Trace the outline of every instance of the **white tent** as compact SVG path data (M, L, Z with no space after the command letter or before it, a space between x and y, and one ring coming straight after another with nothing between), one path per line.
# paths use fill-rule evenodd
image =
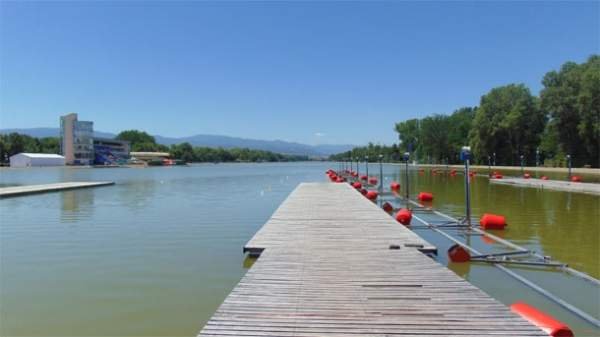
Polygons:
M10 157L10 167L22 167L45 166L65 166L65 159L63 156L55 154L29 153L20 153L14 155Z

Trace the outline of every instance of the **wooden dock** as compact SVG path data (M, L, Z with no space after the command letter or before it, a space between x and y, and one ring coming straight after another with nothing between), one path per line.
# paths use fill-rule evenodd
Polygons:
M0 198L14 197L26 195L39 193L54 192L73 189L85 188L102 186L113 185L115 182L61 182L63 183L44 184L36 185L16 186L6 187L0 188Z
M521 187L526 187L562 191L600 195L600 184L596 183L574 182L554 180L545 180L532 178L528 179L520 178L504 178L502 179L490 179L490 182L497 184L511 185Z
M257 234L249 241L243 250L261 255L201 331L199 336L351 336L546 336L542 331L510 312L508 308L422 253L434 251L435 247L398 223L347 184L322 183L318 184L301 184L286 200Z

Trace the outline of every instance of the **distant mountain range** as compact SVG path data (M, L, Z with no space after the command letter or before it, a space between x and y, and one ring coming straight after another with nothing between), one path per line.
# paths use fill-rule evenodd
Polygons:
M277 140L259 140L217 135L207 135L202 134L193 136L176 138L172 137L165 137L158 135L153 135L159 144L169 145L187 142L195 146L234 148L246 148L270 151L278 153L294 155L306 155L314 157L323 157L349 150L356 146L347 144L343 145L324 144L320 145L310 145L292 142ZM46 137L59 137L59 128L27 128L25 129L0 129L0 134L3 134L15 132L39 138ZM111 133L96 131L94 133L96 137L113 138L117 135Z

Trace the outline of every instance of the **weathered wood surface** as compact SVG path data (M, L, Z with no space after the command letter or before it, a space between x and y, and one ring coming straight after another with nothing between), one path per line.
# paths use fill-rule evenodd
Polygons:
M301 184L279 208L268 223L246 244L246 249L264 249L260 257L227 298L201 332L201 336L454 336L546 336L543 332L509 311L506 307L414 248L405 245L419 244L427 248L431 245L394 221L386 214L346 184ZM400 249L388 249L391 244L400 246Z
M575 182L552 180L545 180L532 178L528 179L520 178L504 178L502 179L490 179L490 182L497 184L511 185L523 187L530 187L542 189L546 189L591 194L600 195L600 184L595 183Z
M61 182L63 183L43 184L38 185L16 186L6 187L0 188L0 198L20 196L38 193L55 192L65 190L73 189L94 187L112 185L115 183L113 182Z

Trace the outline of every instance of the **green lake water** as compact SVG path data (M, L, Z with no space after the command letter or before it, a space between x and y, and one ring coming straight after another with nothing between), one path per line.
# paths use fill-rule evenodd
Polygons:
M114 186L33 195L0 200L0 336L195 336L243 275L250 264L240 250L299 182L325 180L324 170L337 167L331 163L300 163L266 164L213 164L176 167L89 169L85 168L0 169L0 185L5 186L71 181L116 181ZM599 277L600 196L520 188L489 184L485 177L473 180L473 214L488 212L506 215L510 226L500 235L517 243L551 256L593 276ZM597 335L598 331L488 266L468 264L449 266L456 272L506 304L523 299L550 312L573 326L579 335ZM587 283L555 272L540 272L521 271L597 317L600 310L600 293ZM462 213L463 203L462 177L435 176L411 172L411 192L428 191L435 194L434 207L457 216ZM438 262L446 264L445 251L450 243L428 232L418 232L440 248ZM399 166L385 165L385 186L401 177ZM370 165L371 173L377 173L378 165ZM481 239L476 245L490 245Z

